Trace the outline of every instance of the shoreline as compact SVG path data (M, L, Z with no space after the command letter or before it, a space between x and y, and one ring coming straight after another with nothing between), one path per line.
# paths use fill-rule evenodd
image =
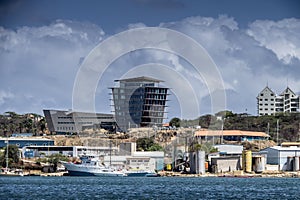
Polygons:
M162 177L219 177L238 178L300 178L300 171L294 172L287 172L273 171L269 171L261 173L246 173L242 171L227 172L223 173L218 173L214 174L207 172L204 174L183 174L179 172L169 172L163 171L165 172L159 172L158 174Z
M246 173L242 171L227 172L223 173L218 173L214 174L207 172L204 174L184 174L179 172L165 171L160 171L162 172L158 172L159 177L182 177L187 178L192 177L190 178L196 177L200 177L198 178L205 177L218 177L223 178L221 177L228 178L300 178L300 171L294 172L287 172L273 171L269 171L261 173ZM24 176L36 176L51 177L55 177L68 176L68 173L64 171L65 172L44 173L24 173Z

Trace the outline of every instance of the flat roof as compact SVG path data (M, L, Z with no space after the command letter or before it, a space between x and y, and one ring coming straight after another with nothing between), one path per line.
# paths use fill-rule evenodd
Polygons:
M7 141L5 140L14 141L21 141L19 140L24 141L55 141L52 139L44 138L28 137L11 137L7 138L5 137L1 137L0 140L3 140Z
M269 135L263 132L246 131L236 130L214 130L202 129L194 132L196 137L199 136L244 136L261 137L270 137Z
M282 145L280 146L284 147L295 146L300 146L300 142L284 142L280 144Z
M150 77L142 76L140 77L129 78L125 79L115 80L115 82L121 81L128 82L141 82L145 81L150 82L156 82L154 83L164 82L164 81L157 79L155 79Z
M268 148L280 151L300 151L300 147L294 146L285 147L279 146L272 146L274 147L269 147L263 150L269 149Z
M112 114L108 113L104 113L88 112L81 111L71 110L66 110L50 109L43 109L43 111L56 112L63 112L67 115L72 114L76 114L91 115L96 115L111 116L115 116Z

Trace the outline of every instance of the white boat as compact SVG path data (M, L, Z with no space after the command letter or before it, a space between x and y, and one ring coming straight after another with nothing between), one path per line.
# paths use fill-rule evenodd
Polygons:
M60 161L64 166L67 170L69 175L72 176L122 176L126 175L122 172L117 171L110 167L101 164L100 160L96 158L82 158L82 163L78 164L72 163L73 162L68 162Z

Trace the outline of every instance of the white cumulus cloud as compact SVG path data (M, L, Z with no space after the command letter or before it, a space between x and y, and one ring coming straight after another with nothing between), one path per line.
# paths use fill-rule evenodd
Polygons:
M19 112L34 112L41 113L43 108L52 107L62 108L71 107L71 97L73 84L79 64L82 60L94 47L98 43L102 40L105 35L103 30L95 24L76 22L65 20L58 20L47 26L35 27L21 27L15 30L11 30L0 27L0 86L0 91L12 91L14 97L9 103L0 105L0 111L5 112L8 108L15 109Z
M292 18L290 19L284 19L279 21L261 20L256 21L250 25L247 31L249 35L254 37L261 45L273 51L279 59L284 61L284 63L289 64L293 57L300 59L300 39L299 35L300 31L300 20Z

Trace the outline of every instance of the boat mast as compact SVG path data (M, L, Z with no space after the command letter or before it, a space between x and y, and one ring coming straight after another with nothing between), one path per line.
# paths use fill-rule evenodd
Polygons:
M7 143L6 152L6 173L8 170L8 145L9 143L7 138L6 143Z

